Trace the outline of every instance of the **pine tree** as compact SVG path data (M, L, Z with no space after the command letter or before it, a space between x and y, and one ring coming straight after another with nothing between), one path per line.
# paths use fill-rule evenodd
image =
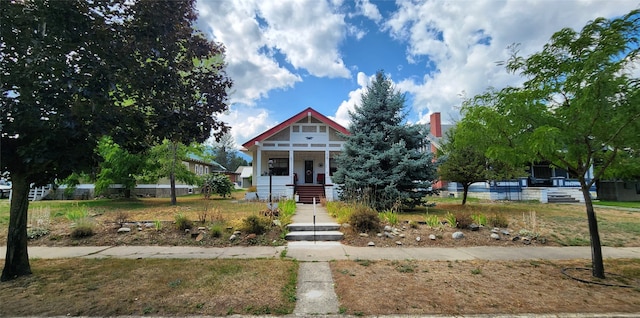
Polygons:
M397 208L401 205L416 206L427 193L432 181L436 178L435 167L430 154L422 151L426 146L426 127L422 125L410 125L406 123L406 115L403 111L405 99L404 95L393 88L392 83L381 70L362 96L361 105L356 107L354 112L350 112L351 122L349 127L350 135L346 136L346 141L343 152L337 157L338 168L333 177L334 181L343 185L342 200L364 199L365 203L378 210Z

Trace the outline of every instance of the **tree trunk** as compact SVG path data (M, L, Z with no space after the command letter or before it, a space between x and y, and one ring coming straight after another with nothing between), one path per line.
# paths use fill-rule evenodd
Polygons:
M7 242L5 264L0 281L6 281L14 279L21 276L30 275L31 273L27 248L27 225L29 186L29 181L12 174L12 194L10 210L10 217Z
M468 191L470 186L470 184L463 183L463 196L462 205L465 205L467 200Z
M175 178L175 167L177 159L177 143L175 142L170 142L172 153L171 165L171 169L169 177L170 181L170 187L171 205L177 205L176 191Z
M594 209L588 186L583 178L580 178L581 189L585 200L586 211L588 219L588 223L591 243L592 265L592 276L599 278L605 278L602 251L598 228L597 220Z

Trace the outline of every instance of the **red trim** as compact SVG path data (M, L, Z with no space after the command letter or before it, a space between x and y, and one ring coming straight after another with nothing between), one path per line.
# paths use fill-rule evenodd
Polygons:
M317 118L317 119L344 134L349 134L348 130L339 124L329 118L325 116L310 107L272 128L259 135L248 141L242 145L246 149L248 149L255 145L255 142L260 142L277 133L293 124L301 119L306 118L308 113L311 113L311 116Z

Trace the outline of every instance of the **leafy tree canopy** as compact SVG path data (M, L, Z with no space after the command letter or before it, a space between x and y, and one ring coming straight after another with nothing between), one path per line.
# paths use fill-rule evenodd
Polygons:
M600 18L588 23L580 32L567 28L555 33L541 51L526 58L519 56L516 49L506 64L508 71L520 72L526 79L522 87L509 87L498 91L494 90L477 96L466 102L463 108L464 117L461 124L468 140L475 140L481 145L485 145L489 156L514 163L524 163L537 160L549 162L558 167L564 167L578 177L584 197L591 238L593 261L593 276L604 277L601 249L596 219L589 190L595 181L603 176L608 168L617 164L617 159L621 150L629 147L637 149L640 141L640 80L634 77L640 42L640 11L633 11L625 16L609 20ZM594 166L594 175L588 172Z
M404 104L405 100L404 95L394 89L391 82L382 71L378 71L375 79L368 87L362 97L361 104L357 106L354 112L350 112L351 122L343 151L337 158L338 168L332 179L336 182L343 184L343 199L354 199L366 197L366 203L377 209L389 209L400 204L412 206L418 204L425 195L436 177L431 155L421 150L426 146L426 127L421 125L410 125L405 123Z

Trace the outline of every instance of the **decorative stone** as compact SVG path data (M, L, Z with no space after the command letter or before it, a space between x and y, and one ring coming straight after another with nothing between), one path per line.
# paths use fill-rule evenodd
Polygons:
M202 227L198 227L198 231L206 231L206 227L200 226Z
M386 232L390 232L392 231L392 227L388 225L387 224L384 228L385 233Z
M510 232L509 231L505 229L506 230L502 230L501 233L504 235L510 235Z
M399 234L400 239L401 238L405 238L405 234Z
M498 228L494 228L490 231L493 233L499 233L500 231L500 229Z
M190 229L185 229L186 230L184 230L186 234L187 232L187 234L191 232Z
M515 242L516 241L520 240L520 236L517 235L513 237L512 240L513 241Z
M383 234L381 233L377 233L376 236L379 237L383 237Z
M366 233L359 233L359 236L362 237L367 237L370 236Z
M156 224L148 222L144 224L144 227L148 228L152 228L156 226L154 225Z
M522 238L523 243L526 245L530 245L531 243L531 239L529 237L526 237Z
M465 236L464 235L463 233L458 231L459 232L455 232L452 234L452 238L455 239L461 239Z
M417 236L415 240L418 242L422 241L421 240L421 238L419 235L418 238Z
M252 233L250 234L245 237L246 240L254 239L258 236L254 233Z
M346 229L351 228L351 225L348 223L344 223L340 225L342 226L341 227Z
M436 240L436 235L432 234L430 234L429 237L430 240Z
M237 239L237 235L236 234L232 234L229 239L231 241L233 241Z
M198 242L200 242L204 237L204 233L200 232L202 233L199 233L195 240Z
M392 238L396 236L394 234L389 232L385 232L385 236L388 238Z
M478 231L480 228L481 227L477 224L473 223L468 226L471 231Z
M500 235L496 233L491 233L491 236L490 237L495 240L500 240Z
M234 231L233 234L234 235L238 236L239 235L242 233L239 231Z
M375 243L371 241L369 242L368 242L367 246L373 247L374 245L375 247Z
M138 227L137 229L138 231L142 231L144 229L142 227Z
M117 230L117 233L127 233L131 232L131 228L127 227L122 227Z
M396 241L396 243L395 241L396 245L400 245L404 244L400 241Z

